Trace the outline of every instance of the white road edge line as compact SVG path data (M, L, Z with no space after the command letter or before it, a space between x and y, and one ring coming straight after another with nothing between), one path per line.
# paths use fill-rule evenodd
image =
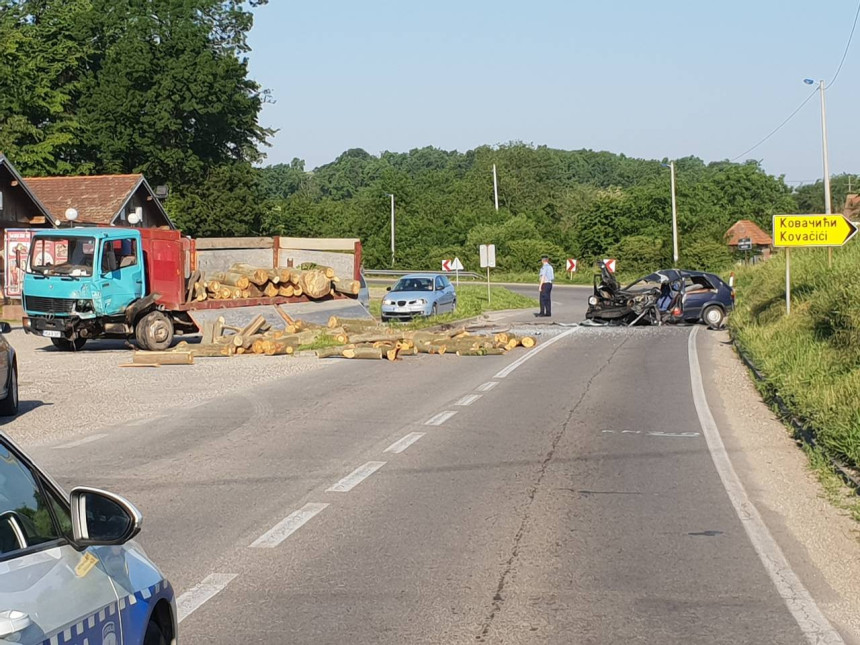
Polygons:
M200 583L179 596L176 600L177 608L178 622L181 622L205 603L225 588L239 574L223 574L215 573L208 576Z
M106 433L99 433L84 438L67 443L56 446L52 449L58 450L72 448L90 443L101 439L109 435Z
M452 417L458 413L455 411L443 411L430 419L426 421L424 425L433 426L440 426Z
M539 353L553 344L575 332L580 328L576 327L565 331L544 343L537 346L505 368L496 374L494 378L499 379L504 378L509 375L515 370L527 361L533 358Z
M324 509L330 505L326 503L308 503L300 509L292 513L252 543L249 548L273 548L277 546Z
M475 389L478 391L481 392L487 392L491 390L498 385L498 381L492 381L485 383Z
M708 404L703 382L696 344L699 327L695 327L688 338L688 352L693 398L699 419L713 462L731 502L756 552L780 595L808 641L815 644L844 645L843 639L831 625L791 567L779 546L770 533L756 508L749 498L731 462Z
M385 465L387 462L370 461L361 466L331 487L325 492L348 492L360 483Z
M463 397L454 404L457 406L469 406L483 396L480 394L470 394Z
M410 446L423 437L427 433L419 432L412 432L392 444L383 451L385 452L399 454L406 450Z

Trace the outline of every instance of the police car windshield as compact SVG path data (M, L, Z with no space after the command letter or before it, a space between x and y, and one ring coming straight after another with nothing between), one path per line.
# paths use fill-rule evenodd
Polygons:
M433 291L433 278L425 278L403 278L398 281L392 289L392 292L405 291Z
M58 275L79 277L92 276L95 241L93 237L42 237L36 236L33 241L29 255L28 272L46 275Z

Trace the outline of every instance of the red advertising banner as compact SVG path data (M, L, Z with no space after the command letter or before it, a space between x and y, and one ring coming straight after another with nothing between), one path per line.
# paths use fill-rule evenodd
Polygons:
M32 229L6 229L4 243L4 293L6 298L22 298L24 275L27 269L29 256L33 236L39 231ZM62 264L68 260L68 241L63 239L41 241L37 250L37 265Z

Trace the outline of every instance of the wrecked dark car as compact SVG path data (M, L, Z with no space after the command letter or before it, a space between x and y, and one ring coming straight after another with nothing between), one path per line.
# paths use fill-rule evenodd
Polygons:
M594 292L590 299L585 319L593 324L613 324L617 325L697 323L701 322L713 328L721 328L734 307L735 291L716 275L704 272L672 269L661 270L643 277L622 289L614 275L603 262L597 262L601 273L594 278Z

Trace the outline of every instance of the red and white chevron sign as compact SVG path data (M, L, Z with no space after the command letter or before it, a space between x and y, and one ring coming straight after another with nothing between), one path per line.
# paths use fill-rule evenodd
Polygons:
M576 272L577 268L577 261L576 259L572 259L568 258L566 262L567 262L567 266L566 270L569 272Z
M604 263L609 271L612 273L616 273L616 259L604 259Z
M442 261L442 271L449 272L450 272L454 270L452 266L453 261L447 259Z

